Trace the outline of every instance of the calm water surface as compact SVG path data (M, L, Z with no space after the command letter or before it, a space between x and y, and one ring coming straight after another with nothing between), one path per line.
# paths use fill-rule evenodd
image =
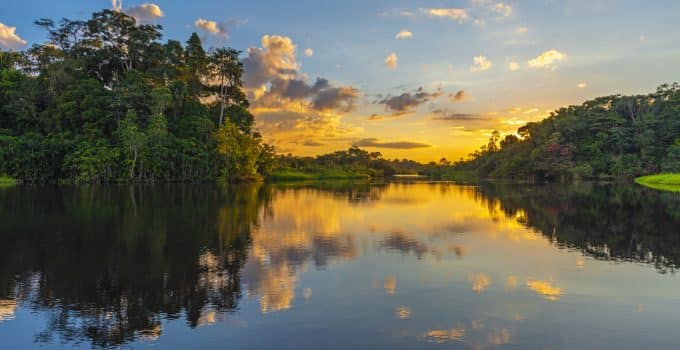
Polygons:
M663 349L680 348L680 276L675 272L680 260L680 195L653 191L634 186L604 186L588 184L555 186L480 185L475 187L442 183L413 182L381 184L251 185L247 186L189 185L0 188L0 349L111 347L115 348L348 349Z

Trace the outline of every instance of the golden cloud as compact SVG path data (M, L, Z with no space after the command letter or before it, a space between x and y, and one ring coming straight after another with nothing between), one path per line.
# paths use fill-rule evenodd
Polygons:
M483 56L479 55L481 56L475 56L473 59L473 64L470 68L471 73L472 72L479 72L488 70L492 67L492 63L487 57Z
M17 49L27 44L28 43L16 34L16 27L8 26L0 22L0 47L8 49Z
M544 52L532 60L528 61L528 66L532 68L543 68L554 69L556 68L556 64L562 61L566 58L566 54L557 50L553 49Z
M398 58L396 54L396 53L393 52L388 55L384 62L387 67L391 69L396 69L398 65Z
M458 8L428 8L423 10L426 14L432 17L448 18L456 21L461 22L469 18L468 12L464 9Z
M158 5L151 3L145 3L138 6L131 7L125 11L127 14L135 18L137 22L145 24L150 23L164 16L164 13Z
M411 38L413 37L413 33L405 29L403 29L395 35L395 38L398 39L406 39Z

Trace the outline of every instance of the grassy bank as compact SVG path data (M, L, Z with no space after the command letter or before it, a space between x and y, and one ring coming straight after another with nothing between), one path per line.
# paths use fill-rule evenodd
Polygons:
M641 177L635 179L635 182L644 186L660 190L678 192L680 192L680 174L676 173L664 173L666 174L661 174L645 176Z
M367 179L372 178L370 174L358 171L338 169L327 169L329 170L317 171L311 170L307 171L295 170L282 170L276 171L268 177L270 179L276 181L296 181L319 180L351 179Z
M0 176L0 187L7 186L12 186L17 184L19 182L15 179L10 177L4 176Z

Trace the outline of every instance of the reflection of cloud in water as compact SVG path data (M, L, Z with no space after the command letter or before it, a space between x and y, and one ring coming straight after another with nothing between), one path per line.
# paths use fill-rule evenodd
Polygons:
M494 331L488 336L488 340L490 344L497 345L501 345L509 343L511 338L510 331L506 328L502 328L502 329L495 331Z
M199 318L198 317L197 324L199 326L205 326L212 325L216 322L217 318L217 314L214 310L210 310L206 312L203 312Z
M490 279L487 275L479 273L472 273L468 275L468 279L472 284L472 290L477 294L481 294L491 283Z
M312 289L310 288L304 288L303 291L303 295L304 299L308 300L311 299L312 295Z
M388 276L390 277L386 278L383 285L386 293L391 296L395 294L396 292L397 283L396 278L395 276Z
M433 330L426 333L426 336L431 339L438 343L443 343L451 341L459 341L463 339L465 335L465 329L461 327L460 328L456 328L448 330Z
M396 309L395 314L396 317L401 320L405 320L410 318L411 312L410 308L406 306L401 306Z
M390 250L398 251L403 254L409 254L412 252L416 255L418 259L421 259L425 253L427 253L428 249L426 245L410 235L400 231L395 231L385 236L386 237L379 242L380 247Z
M14 318L15 312L17 306L15 300L0 300L0 322L6 321L10 320Z
M469 328L460 324L452 329L440 329L427 331L425 335L428 339L437 343L460 342L464 342L474 349L482 349L507 344L511 342L511 331L506 327L497 328L493 327L489 328L485 327L481 320L472 320Z
M249 296L259 296L260 310L263 313L286 310L292 307L292 303L295 293L295 286L297 279L296 275L290 267L286 264L273 265L271 264L262 264L255 262L250 262L245 265L243 271L247 281L246 288Z
M142 341L148 341L146 342L156 341L161 336L162 332L162 326L161 324L157 324L153 326L153 327L139 331L138 339Z
M534 280L529 280L527 283L528 288L537 294L541 295L547 300L554 301L559 300L563 293L561 288L553 286L550 282Z
M518 284L518 280L516 276L511 275L506 278L505 289L505 291L512 291L516 288Z

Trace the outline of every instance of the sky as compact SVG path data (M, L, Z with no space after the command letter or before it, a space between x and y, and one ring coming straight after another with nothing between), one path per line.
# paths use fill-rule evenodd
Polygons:
M680 81L680 26L680 2L675 0L640 1L620 0L544 0L520 1L472 0L406 1L359 0L327 1L319 0L257 1L195 0L190 2L162 0L74 0L64 1L42 0L4 1L0 8L0 50L20 50L45 41L45 35L32 21L41 18L88 18L91 13L105 8L122 10L143 22L163 25L164 39L186 40L193 31L200 34L206 47L229 46L243 51L245 85L257 126L265 141L275 145L279 153L314 155L348 148L353 144L390 158L407 158L422 161L463 158L484 143L495 129L509 135L526 122L541 120L559 107L578 104L594 97L615 94L637 94L653 92L659 84Z

